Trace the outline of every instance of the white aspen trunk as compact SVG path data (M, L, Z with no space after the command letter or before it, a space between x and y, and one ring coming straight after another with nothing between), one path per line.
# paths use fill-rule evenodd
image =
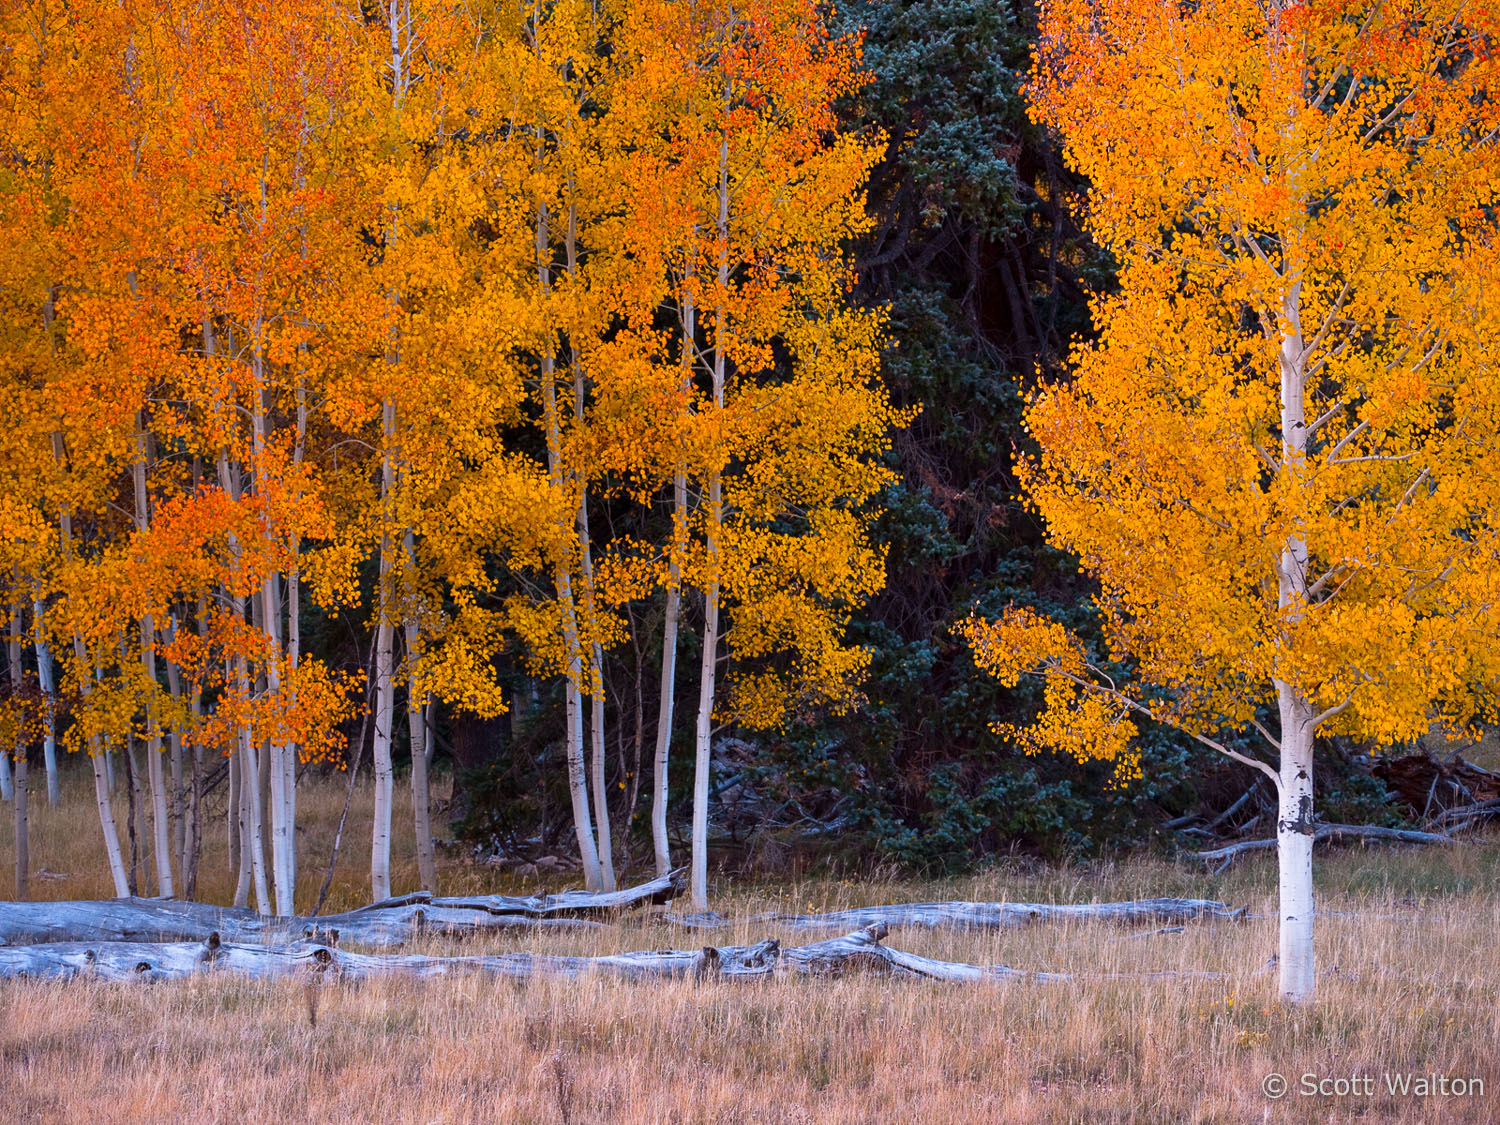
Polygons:
M408 716L412 761L411 785L419 876L421 889L436 893L435 851L433 846L430 819L429 762L424 711L424 696L414 672L408 680ZM416 651L418 640L418 627L413 621L406 626L408 658Z
M291 843L287 855L289 871L288 876L294 899L298 868L298 856L296 830L297 818L296 770L299 756L299 745L294 744L286 746L283 763L287 823L291 826ZM300 665L300 575L295 566L287 576L287 659L289 668L294 675ZM304 418L299 424L299 435L305 427L305 405L298 411ZM295 687L291 705L296 706ZM300 462L300 437L297 458ZM300 539L296 550L300 553Z
M14 798L14 784L10 757L8 751L0 749L0 800L11 802Z
M294 912L290 855L295 839L294 826L290 823L286 764L286 746L273 741L267 745L269 756L268 768L271 805L272 873L276 913L280 916L291 916ZM279 653L278 631L280 608L277 596L278 577L273 574L267 578L262 590L265 629L276 654L266 665L268 692L273 696L280 696L281 684L277 660Z
M158 895L174 898L174 891L168 809L161 759L162 741L153 706L146 706L147 738L147 768L153 827L153 853L156 869ZM132 467L136 528L143 536L150 528L150 506L146 483L149 438L144 411L136 416L137 434L136 458ZM139 622L141 659L149 688L154 694L158 687L155 654L155 629L152 614L145 614Z
M128 898L130 894L118 832L112 808L110 788L105 769L103 748L95 735L91 740L90 758L95 785L96 804L103 832L107 858L117 898Z
M18 728L14 745L14 793L15 895L17 900L24 901L29 898L29 831L28 750L23 728ZM19 603L12 606L8 651L10 677L14 698L20 698L25 683L22 665L22 617Z
M57 807L61 802L56 750L56 735L55 728L57 695L54 668L50 650L46 642L43 622L44 604L39 598L33 605L33 621L39 685L43 696L44 717L43 746L49 806Z
M686 550L688 504L685 469L679 460L673 476L673 535L669 554L658 723L655 742L651 823L657 877L664 877L672 870L667 827L670 747L674 714L677 655L682 583L681 563ZM696 311L691 290L684 287L682 306L682 347L683 391L689 391L696 336Z
M1277 834L1280 935L1279 940L1280 991L1284 1000L1298 1004L1311 998L1315 984L1314 947L1314 905L1312 858L1314 837L1313 798L1313 737L1311 707L1286 684L1278 682L1281 717L1281 755L1279 807Z
M229 792L226 824L230 875L235 880L234 906L242 908L248 905L250 886L248 849L245 845L248 818L242 784L243 765L237 745L229 760L228 774Z
M248 846L250 857L250 869L255 897L255 909L266 917L273 913L273 905L269 890L266 859L263 844L263 812L261 800L259 753L251 730L245 727L242 731L240 749L243 767L241 790L246 812L246 831L242 840L242 851ZM242 656L239 660L239 673L242 683L248 681L248 673Z
M1312 851L1314 827L1313 786L1313 708L1303 693L1294 685L1278 678L1275 684L1278 694L1281 728L1278 840L1280 942L1280 992L1286 1002L1303 1003L1314 993L1314 898L1312 876ZM1281 313L1280 390L1283 472L1300 474L1308 445L1305 417L1305 350L1300 319L1300 278L1292 277L1284 292ZM1306 604L1308 548L1300 530L1287 537L1277 562L1278 608L1293 621L1300 617ZM1293 270L1288 254L1283 260L1283 271Z
M582 679L581 645L568 561L560 558L554 569L554 581L562 622L567 663L565 688L566 752L570 797L576 836L587 890L598 891L602 886L602 872L591 818L583 743L583 723L580 690ZM549 347L541 360L540 378L548 456L549 482L555 495L561 495L565 485L555 381L555 359ZM550 285L550 246L546 205L539 207L535 242L539 290L545 297Z
M605 736L605 692L602 672L603 662L602 646L596 640L592 642L591 659L588 666L590 694L591 777L601 875L601 890L611 892L616 889L608 798L605 776L606 753ZM580 485L577 527L583 589L584 611L591 633L597 633L596 613L587 512L587 486ZM581 400L582 381L580 376L575 385Z
M162 741L159 727L148 708L147 769L152 811L153 849L157 878L158 895L169 898L175 897L167 800L162 761ZM148 681L154 686L156 682L155 665L154 624L151 614L142 616L140 624L142 662L146 665Z
M391 449L395 430L395 410L393 401L386 400L383 410L383 427L386 449L382 463L383 530L380 550L376 648L376 708L373 744L375 803L372 834L371 881L373 900L378 901L391 895L390 871L393 771L391 750L394 710L393 632L390 587L393 564L389 509L394 488L394 463Z
M669 573L664 626L659 713L654 756L653 793L651 820L656 872L657 877L665 877L672 869L667 828L668 772L673 719L681 592L680 558L677 549L678 532L674 530L674 544L669 563ZM684 527L686 500L685 477L679 470L674 476L674 527Z
M104 837L106 853L117 898L130 897L130 889L111 799L111 785L107 773L106 747L95 733L90 739L92 768L95 782L96 802ZM74 648L78 672L80 693L86 700L91 693L92 682L89 676L87 654L82 636L74 632ZM68 551L71 529L69 516L65 513L62 519L62 536L65 555Z
M262 792L267 799L271 876L276 914L288 917L294 912L291 851L295 844L294 826L290 822L285 747L271 739L261 749ZM266 577L261 589L257 615L273 654L263 665L268 697L279 698L281 691L279 661L281 655L279 577L274 571ZM252 403L253 478L256 494L263 493L262 463L266 450L265 383L265 360L262 342L263 324L257 315L254 331L251 361L254 380ZM266 184L262 179L263 222L265 218ZM269 535L272 530L268 525L264 532Z
M705 590L704 640L700 676L699 706L695 734L695 763L690 892L693 911L707 911L707 840L712 724L719 631L720 574L719 569L719 534L723 519L721 474L717 466L709 471L706 523L706 550L708 573ZM724 302L729 280L729 208L728 145L726 136L721 140L717 215L719 303L717 307L712 371L714 408L720 413L725 406L727 311Z
M173 852L179 873L185 886L188 863L187 852L188 818L186 793L183 781L183 733L178 723L170 735L171 748ZM175 706L180 708L182 698L180 670L172 661L166 660L168 690ZM175 616L169 620L167 640L169 647L176 638L177 625Z
M616 889L610 816L605 776L606 758L605 718L606 704L603 677L603 651L597 639L598 627L588 514L588 486L586 474L575 472L579 483L576 522L585 623L592 638L589 676L591 763L590 773L601 875L601 889L609 893ZM576 347L570 342L570 354L574 385L574 424L583 427L586 408L586 383ZM570 200L565 245L568 276L573 279L577 270L577 205ZM575 187L571 170L567 176L570 196Z
M411 786L418 866L421 889L436 892L435 852L432 839L430 819L429 752L425 719L425 693L422 689L417 666L420 653L420 629L414 584L417 564L413 531L409 529L405 532L404 543L407 572L407 618L405 630L408 671L407 714L412 762Z

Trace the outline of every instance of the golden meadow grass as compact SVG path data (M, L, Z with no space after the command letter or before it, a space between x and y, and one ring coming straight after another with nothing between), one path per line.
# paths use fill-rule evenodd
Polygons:
M1215 897L1263 916L1148 936L1107 924L1068 924L981 935L895 930L888 943L935 957L1080 974L1072 984L996 984L974 987L872 978L647 984L598 979L518 983L475 977L353 985L255 982L220 976L156 985L0 982L0 1119L27 1121L759 1122L1328 1121L1487 1122L1498 1118L1500 1018L1493 947L1500 923L1500 848L1481 842L1451 852L1362 849L1320 853L1319 998L1302 1011L1277 1007L1275 973L1260 971L1275 947L1273 858L1251 857L1217 879L1194 865L1135 860L1060 869L1005 863L972 877L942 881L809 879L765 887L720 880L716 903L727 915L781 908L808 910L932 898L1086 901L1169 894ZM73 775L61 810L33 804L33 867L67 878L34 878L37 898L99 897L109 892L85 777ZM698 944L706 940L638 914L602 931L426 940L427 952L525 950L582 954ZM314 897L344 792L337 778L301 793L301 909ZM359 904L367 892L369 788L358 794L330 909ZM1435 1073L1485 1082L1483 1097L1389 1097L1382 1075ZM487 867L449 858L440 870L444 892L537 890ZM222 901L229 895L221 825L205 839L203 897ZM1374 1095L1302 1096L1302 1075L1374 1078ZM743 923L710 939L723 944L779 935L786 944L811 938ZM1266 1098L1260 1083L1272 1071L1288 1076L1294 1090L1280 1101ZM414 861L394 869L397 891L415 886ZM8 822L0 831L0 858L12 856Z

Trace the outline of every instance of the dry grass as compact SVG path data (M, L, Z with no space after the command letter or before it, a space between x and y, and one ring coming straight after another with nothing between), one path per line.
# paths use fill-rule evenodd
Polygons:
M213 977L162 986L0 983L0 1118L28 1121L759 1122L1002 1122L1493 1121L1500 1084L1497 974L1490 953L1500 921L1500 852L1485 843L1449 853L1355 849L1321 857L1319 956L1325 972L1317 1002L1296 1012L1275 1005L1275 974L1259 971L1276 944L1271 917L1128 940L1117 927L1068 924L986 936L897 931L890 942L931 956L1084 974L1074 985L954 986L874 979L638 985L606 980L517 984L480 978L320 987ZM718 905L728 914L789 905L808 910L923 897L1074 901L1181 893L1217 897L1268 914L1274 895L1274 862L1262 856L1215 880L1190 867L1143 861L1060 870L1005 867L946 883L805 881L786 887L722 887ZM86 788L78 784L62 810L37 809L32 861L69 878L35 883L37 893L60 898L109 894ZM485 939L465 947L587 953L688 944L692 938L639 915L603 932ZM336 782L311 787L303 801L304 897L314 892L343 793ZM1380 1076L1406 1072L1483 1079L1485 1097L1390 1098ZM338 897L351 905L364 893L369 793L357 802ZM1295 1088L1302 1076L1374 1076L1374 1096L1300 1096ZM441 872L444 890L516 889L491 869L449 861ZM228 893L221 842L205 859L205 897ZM1279 1102L1265 1098L1260 1081L1271 1071L1290 1076L1295 1090ZM1148 970L1215 971L1220 978L1105 978ZM743 926L721 943L768 936ZM0 831L0 859L10 860L8 828Z

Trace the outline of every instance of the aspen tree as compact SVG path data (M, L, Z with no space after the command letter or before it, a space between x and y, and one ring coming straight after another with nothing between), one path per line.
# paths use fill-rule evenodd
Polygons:
M1022 480L1057 546L1073 551L1098 582L1109 657L1131 663L1135 687L1122 686L1078 640L1023 607L967 628L980 662L1008 682L1033 671L1046 681L1046 707L1034 726L1009 732L1025 746L1118 760L1126 777L1138 771L1132 721L1163 721L1269 778L1279 797L1280 994L1294 1004L1313 996L1314 739L1337 734L1397 745L1440 725L1454 732L1494 717L1500 476L1496 220L1500 17L1492 4L1437 0L1398 6L1367 0L1330 4L1212 0L1188 6L1133 0L1047 2L1030 97L1038 119L1061 132L1069 161L1090 179L1089 228L1121 261L1120 292L1095 300L1099 342L1076 350L1069 380L1040 388L1026 418L1040 450L1020 464Z

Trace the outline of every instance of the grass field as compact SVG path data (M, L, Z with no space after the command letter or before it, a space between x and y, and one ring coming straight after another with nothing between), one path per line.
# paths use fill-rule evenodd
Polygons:
M1218 878L1189 865L1140 860L1057 869L1005 863L969 878L941 881L805 879L788 885L718 885L715 905L729 915L789 906L804 910L932 898L1087 901L1171 894L1211 897L1252 908L1250 919L1146 936L1102 924L1051 925L988 935L893 931L889 944L936 957L1080 974L1073 983L961 986L861 977L745 983L504 982L480 978L317 986L210 977L166 985L0 983L0 1120L102 1122L1187 1122L1336 1121L1487 1122L1500 1118L1500 977L1492 951L1500 925L1500 847L1481 842L1450 851L1360 848L1320 853L1319 998L1299 1011L1275 1004L1274 859L1253 856ZM33 870L33 897L93 898L110 894L89 790L76 775L58 811L33 798ZM696 944L690 936L641 914L601 932L483 938L463 949L592 953ZM344 792L336 779L311 785L302 797L300 908L314 896ZM331 909L357 904L367 893L369 789L358 795ZM439 874L444 892L535 890L484 866L446 859ZM1385 1075L1482 1080L1483 1095L1388 1095ZM203 898L224 901L230 892L219 825L204 853ZM398 841L397 891L415 885L409 828ZM1349 1094L1302 1094L1303 1077L1358 1080ZM805 937L743 925L717 942ZM1288 1078L1290 1093L1268 1099L1261 1083L1272 1072ZM6 883L12 851L8 817L0 833ZM452 940L429 939L430 952L458 949ZM1218 976L1140 976L1155 971Z

